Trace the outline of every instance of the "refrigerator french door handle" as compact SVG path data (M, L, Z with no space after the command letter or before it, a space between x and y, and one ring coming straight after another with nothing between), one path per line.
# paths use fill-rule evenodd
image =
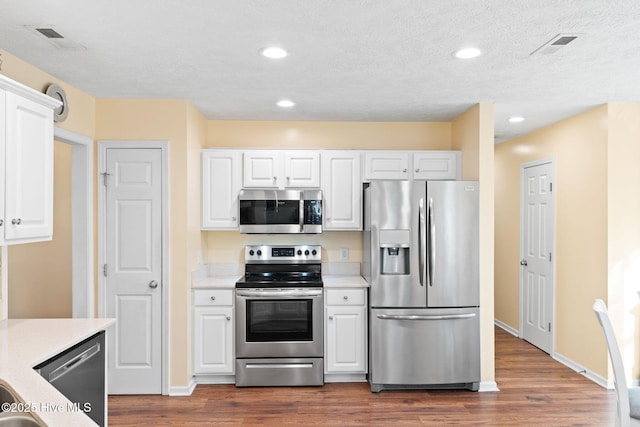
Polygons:
M428 284L431 288L433 285L433 280L435 267L436 257L436 244L434 212L433 202L433 198L429 198L428 211L428 218L427 231L429 243L428 250L428 260L427 264L428 280Z
M468 314L445 315L392 315L380 314L376 316L378 319L387 320L411 320L409 321L418 320L441 320L460 319L464 319L471 318L475 317L475 313L466 313Z
M425 220L425 216L424 199L420 198L419 202L418 221L418 229L419 243L418 247L419 253L419 278L420 286L424 286L424 276L426 275L425 268L425 262L424 258L426 254L426 249L425 245L426 239L424 234L426 231Z

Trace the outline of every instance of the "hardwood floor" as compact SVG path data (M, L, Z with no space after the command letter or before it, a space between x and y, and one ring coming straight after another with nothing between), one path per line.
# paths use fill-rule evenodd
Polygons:
M237 388L232 385L199 385L190 397L145 396L109 396L109 426L194 426L198 425L249 426L265 425L272 426L421 426L425 425L558 426L614 426L615 400L614 392L606 390L556 361L535 347L496 327L496 379L500 392L477 393L466 391L386 391L376 394L371 393L367 383L331 383L322 387L276 388Z

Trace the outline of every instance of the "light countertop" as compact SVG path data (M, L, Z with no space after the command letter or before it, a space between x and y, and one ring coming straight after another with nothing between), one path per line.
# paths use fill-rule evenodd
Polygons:
M323 282L324 288L338 288L369 287L369 284L365 281L363 277L356 275L323 275Z
M41 376L33 370L34 366L46 360L115 323L115 319L11 319L0 321L0 381L8 384L25 404L39 409L33 414L49 426L93 426L97 425L83 412L72 412L60 411L55 408L66 408L71 403Z
M234 275L232 276L208 276L197 278L192 279L192 289L210 288L227 289L235 289L236 282L240 279L240 276Z

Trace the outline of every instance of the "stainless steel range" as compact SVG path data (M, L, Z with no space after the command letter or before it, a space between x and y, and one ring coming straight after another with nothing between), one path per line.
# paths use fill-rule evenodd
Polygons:
M321 246L304 245L245 246L245 276L236 283L236 386L306 386L323 384L323 285L321 273Z

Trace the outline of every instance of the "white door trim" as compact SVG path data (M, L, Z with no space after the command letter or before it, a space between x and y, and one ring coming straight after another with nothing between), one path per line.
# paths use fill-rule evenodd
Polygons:
M525 256L526 250L524 246L525 223L524 214L526 208L524 183L525 169L546 164L551 164L554 178L553 182L555 185L556 167L555 157L550 157L520 164L520 237L519 241L520 253L519 259L522 260ZM551 295L553 299L551 317L551 346L549 354L551 355L555 354L555 322L556 300L555 296L556 280L556 235L555 231L556 227L556 188L551 193L553 199L554 209L553 235L552 250L553 257L552 270L553 270L552 291ZM525 311L524 306L524 269L520 268L519 281L519 337L523 339L524 323L525 322L524 315Z
M54 126L54 140L69 144L72 148L72 267L72 318L93 318L95 314L94 267L94 257L93 190L93 139L87 136Z
M134 149L156 148L161 150L162 156L162 277L162 309L162 344L162 395L168 395L170 330L168 313L170 308L169 293L170 286L169 263L169 226L170 222L169 215L169 141L131 140L116 141L112 140L98 140L98 147L98 236L98 305L99 317L105 317L106 309L106 294L105 281L101 266L105 264L106 248L106 208L105 204L106 194L101 173L106 169L106 151L111 148Z

